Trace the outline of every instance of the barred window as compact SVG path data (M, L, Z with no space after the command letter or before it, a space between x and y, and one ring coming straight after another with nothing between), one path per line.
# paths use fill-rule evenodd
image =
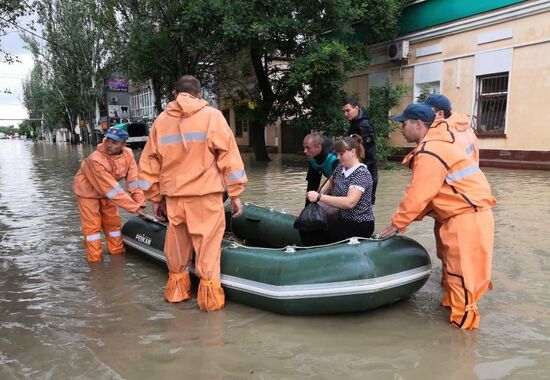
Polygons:
M504 134L505 130L505 124L507 103L509 72L493 74L477 77L477 93L476 100L478 105L477 110L477 134Z

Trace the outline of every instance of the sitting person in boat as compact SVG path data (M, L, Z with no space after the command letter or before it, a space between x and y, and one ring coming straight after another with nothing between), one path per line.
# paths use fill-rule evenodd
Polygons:
M340 140L336 143L336 150L340 164L336 168L333 174L319 191L308 191L306 197L309 202L322 202L328 205L341 209L340 215L336 220L328 219L328 230L310 231L299 230L303 244L307 246L326 244L343 240L352 237L361 237L370 238L375 228L373 209L370 201L373 187L373 181L370 173L366 166L361 161L365 154L361 136L355 134Z
M309 167L306 178L307 182L307 191L318 190L320 186L322 176L328 178L333 174L334 170L339 164L337 156L334 150L334 142L329 138L323 137L318 131L305 136L303 142L304 153L309 160ZM306 205L308 202L306 199Z

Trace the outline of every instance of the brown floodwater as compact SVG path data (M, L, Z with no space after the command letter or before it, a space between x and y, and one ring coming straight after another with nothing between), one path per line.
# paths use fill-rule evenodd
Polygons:
M335 379L550 379L550 254L547 225L550 221L550 172L495 169L485 169L498 202L495 210L496 229L493 274L494 290L486 294L479 304L482 317L480 330L468 332L457 330L448 324L448 311L439 306L441 291L439 286L440 264L436 258L431 219L413 224L406 233L426 247L433 261L433 272L426 285L410 299L368 312L343 315L305 317L283 316L231 302L221 312L203 313L196 308L196 300L174 306L162 300L167 269L137 255L106 257L102 264L87 264L82 246L78 210L70 186L80 162L92 149L88 147L0 140L0 379ZM242 200L296 214L304 204L306 160L298 155L273 155L270 163L255 163L250 156L244 155L249 180ZM381 170L375 209L377 232L382 232L410 177L408 170Z

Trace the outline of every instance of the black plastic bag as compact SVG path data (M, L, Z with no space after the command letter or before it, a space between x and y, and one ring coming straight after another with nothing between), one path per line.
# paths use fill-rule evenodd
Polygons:
M305 231L310 231L327 230L328 227L326 214L318 203L309 203L301 212L294 222L294 228Z
M327 221L336 221L340 219L341 211L341 209L330 205L321 201L320 201L316 203L318 203L323 211L327 217Z

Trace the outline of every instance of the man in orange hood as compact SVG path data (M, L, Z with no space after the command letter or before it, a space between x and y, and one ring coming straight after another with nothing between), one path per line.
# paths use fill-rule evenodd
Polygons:
M223 308L226 299L220 282L220 268L221 244L225 227L225 215L222 196L225 188L231 201L233 217L239 217L244 210L240 197L247 179L242 160L233 134L221 112L209 106L202 98L200 83L195 77L185 75L176 82L176 100L169 103L166 110L158 116L154 123L139 162L140 176L147 199L153 201L153 209L156 217L162 220L167 216L169 222L164 248L169 274L164 296L168 302L181 302L191 298L191 285L189 273L193 250L195 254L195 271L200 280L198 292L198 305L201 310L214 311Z
M453 134L444 123L430 128L435 116L434 111L427 105L422 103L408 105L401 115L392 118L402 123L401 131L408 142L415 142L418 146L404 159L404 164L412 168L412 177L398 208L392 217L392 221L381 234L385 237L397 232L403 232L412 221L421 219L428 214L441 223L440 234L441 242L444 249L442 270L445 274L448 282L444 297L451 309L450 323L462 329L478 328L480 319L477 302L487 289L491 288L491 269L494 234L494 221L491 208L497 203L491 193L490 185L476 163L460 148L455 144Z
M73 181L73 190L78 198L82 229L84 236L84 244L89 262L101 261L103 256L100 233L102 228L106 237L108 250L113 255L125 253L121 232L121 221L117 207L121 207L127 211L144 215L144 195L138 184L138 170L132 150L124 146L129 134L121 127L110 127L103 142L98 145L96 150L84 160ZM124 177L126 188L130 195L123 190L119 183Z

